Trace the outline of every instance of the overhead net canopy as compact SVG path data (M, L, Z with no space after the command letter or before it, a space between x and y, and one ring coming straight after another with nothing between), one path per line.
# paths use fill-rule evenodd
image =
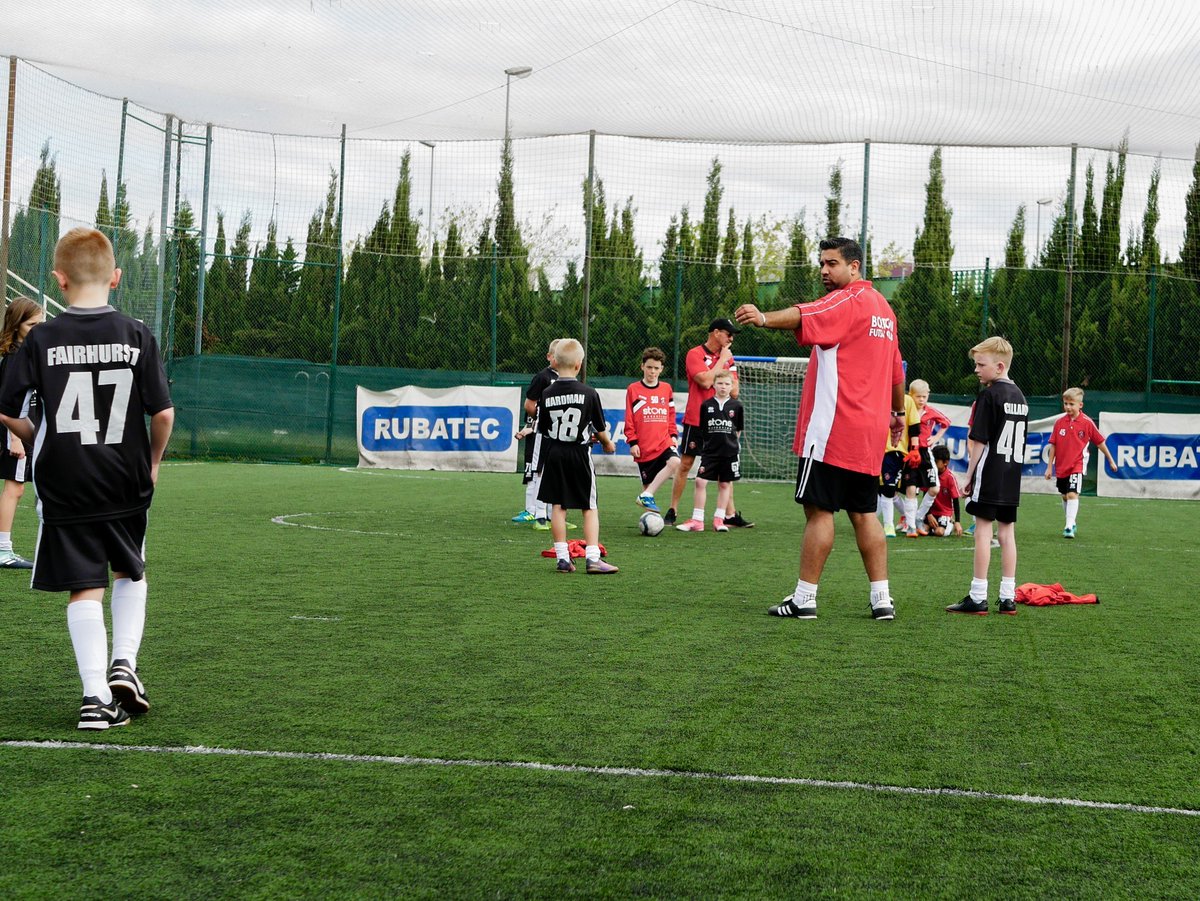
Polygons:
M1200 133L1200 5L1182 0L1099 0L1069 4L975 0L872 0L841 6L808 0L615 0L600 5L522 0L422 3L387 0L264 0L251 4L132 2L113 6L51 0L7 10L4 52L43 64L70 81L193 121L278 133L335 135L344 123L351 137L439 140L493 138L502 131L508 70L533 69L512 87L510 123L514 137L584 132L708 141L853 142L1114 148L1126 132L1133 152L1189 156ZM71 22L71 28L46 28L55 18Z

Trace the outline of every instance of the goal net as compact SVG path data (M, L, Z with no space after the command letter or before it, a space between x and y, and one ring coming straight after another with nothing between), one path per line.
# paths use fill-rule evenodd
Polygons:
M797 463L792 448L802 383L808 364L808 357L738 357L737 364L740 391L739 398L745 408L745 428L741 437L741 474L748 478L789 481L795 479Z

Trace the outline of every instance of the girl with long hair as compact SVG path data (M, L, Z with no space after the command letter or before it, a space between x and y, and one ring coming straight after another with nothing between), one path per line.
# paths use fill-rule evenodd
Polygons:
M25 483L31 477L28 450L19 438L0 425L0 475L3 479L3 488L0 492L0 569L32 569L32 563L14 552L12 542L12 528L16 510L24 493ZM33 327L43 321L43 309L37 302L27 297L18 296L8 304L0 331L0 385L9 360ZM36 396L31 393L26 402L30 416L36 417Z

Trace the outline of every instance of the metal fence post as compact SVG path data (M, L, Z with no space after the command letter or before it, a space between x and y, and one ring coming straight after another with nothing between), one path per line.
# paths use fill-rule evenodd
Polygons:
M678 382L679 374L682 308L681 310L683 275L683 251L681 245L677 245L674 292L675 306L674 333L673 337L674 353L673 380Z
M1066 214L1067 218L1067 270L1064 297L1062 331L1063 337L1061 378L1060 383L1060 391L1065 391L1069 384L1069 367L1071 332L1071 313L1074 267L1074 213L1078 144L1071 144L1071 163Z
M45 296L47 265L48 223L49 211L43 206L40 213L39 222L39 267L38 288L40 304L45 308Z
M155 337L161 347L162 341L162 319L167 243L168 206L171 174L170 169L173 117L168 113L164 130L164 145L160 213L160 225L157 274L156 280L155 315L154 329Z
M338 349L340 326L340 312L343 275L343 220L345 188L346 126L344 123L341 130L340 147L340 165L338 191L336 268L335 273L333 312L333 322L327 405L325 462L332 462L332 446L334 422Z
M490 286L490 308L491 330L490 355L490 379L489 384L495 385L497 375L498 307L498 242L492 241L492 252Z
M1152 392L1153 378L1153 361L1157 292L1157 265L1152 265L1150 270L1147 324L1147 340L1145 390L1144 403L1148 410Z
M860 243L864 256L864 266L867 252L868 212L868 205L870 174L870 157L871 141L867 139L864 143L864 166L862 196L862 215L860 235ZM863 276L869 279L872 273L867 273Z
M982 314L980 330L980 337L981 341L986 339L988 334L989 300L990 266L990 256L985 259L985 267L983 279L982 298Z
M590 303L594 201L594 168L596 131L589 131L588 168L586 187L586 227L583 296L582 309L581 340L586 358L587 353L590 312Z
M202 197L199 254L199 270L197 276L196 317L194 329L193 352L198 357L202 351L202 340L206 279L205 259L206 255L210 188L212 135L212 123L206 126L204 174Z
M7 302L7 284L9 264L10 246L9 224L10 220L13 139L15 123L15 99L17 68L17 56L10 56L9 79L3 184L2 209L0 229L0 302Z
M120 219L118 201L121 194L121 185L123 180L126 142L126 134L128 114L128 98L123 98L122 103L116 181L114 196L113 225L111 239L115 259L120 267L119 246L120 232L123 224ZM124 283L123 281L118 283L116 290L116 304L120 304Z

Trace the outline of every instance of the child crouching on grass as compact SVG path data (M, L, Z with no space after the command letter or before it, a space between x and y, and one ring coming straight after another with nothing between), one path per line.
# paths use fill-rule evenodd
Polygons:
M599 442L606 453L615 453L615 445L608 432L601 402L597 390L577 380L584 358L583 346L576 339L565 339L557 344L554 351L554 368L559 378L545 389L538 407L538 430L542 438L542 452L545 459L538 499L552 506L551 526L557 562L557 573L573 573L577 567L570 560L566 535L566 510L573 509L582 510L587 574L613 574L619 568L600 559L596 479L591 457L591 444Z

